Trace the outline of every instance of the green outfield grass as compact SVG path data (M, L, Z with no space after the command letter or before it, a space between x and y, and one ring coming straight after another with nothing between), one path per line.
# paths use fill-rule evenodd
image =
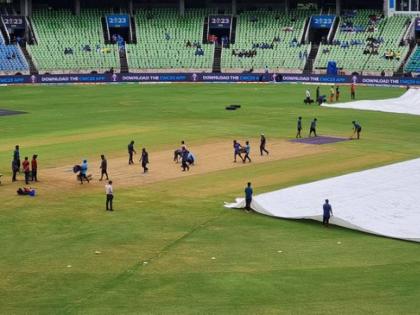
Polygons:
M337 227L323 229L318 222L277 219L223 208L223 203L241 195L246 181L253 181L256 194L276 189L420 156L420 117L376 112L318 108L301 104L306 87L302 85L171 84L167 85L110 85L88 86L0 87L0 108L27 111L24 115L0 117L0 173L4 174L0 194L0 313L7 314L258 314L418 314L420 307L420 244L379 237ZM39 154L41 182L43 169L73 163L105 153L110 156L125 156L127 143L133 138L139 146L147 146L153 162L153 152L175 147L184 139L192 146L208 142L252 138L264 132L269 140L294 138L296 118L300 115L304 117L305 135L313 116L319 119L319 133L347 137L352 133L351 120L359 120L363 127L363 139L330 145L333 151L299 158L275 161L135 187L116 188L115 213L105 213L103 190L86 185L43 196L41 184L37 198L18 197L13 193L21 183L10 184L10 167L14 145L21 144L21 156ZM358 87L358 99L374 99L400 96L404 89ZM234 113L223 109L228 104L241 104L242 108ZM349 87L341 87L342 100L349 100ZM310 86L314 95L316 86Z

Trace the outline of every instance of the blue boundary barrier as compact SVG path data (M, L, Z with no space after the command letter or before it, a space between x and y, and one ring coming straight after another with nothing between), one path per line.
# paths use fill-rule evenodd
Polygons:
M0 76L0 84L50 84L91 83L123 83L127 82L138 83L144 83L149 82L153 83L166 82L205 82L210 83L221 82L240 83L271 82L329 84L352 84L350 83L369 85L402 86L420 86L420 78L402 77L359 76L340 76L293 74L279 73L281 74L243 73L239 74L235 73L153 73L128 73L126 74L117 73L113 74L68 74L22 75Z

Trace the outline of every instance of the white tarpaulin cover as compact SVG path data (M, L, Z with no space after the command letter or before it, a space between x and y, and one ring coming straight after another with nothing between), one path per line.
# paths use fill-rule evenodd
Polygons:
M322 221L322 206L325 199L329 199L332 206L333 212L330 223L348 228L389 237L415 241L420 243L420 158L409 161L390 165L292 187L254 196L251 207L257 212L271 216L294 219L311 219ZM237 199L235 203L224 205L229 208L244 208L244 199Z
M334 108L344 108L365 110L369 110L387 112L420 115L420 89L410 89L401 96L397 98L378 100L369 100L355 101L343 103L331 104L322 104L322 106Z

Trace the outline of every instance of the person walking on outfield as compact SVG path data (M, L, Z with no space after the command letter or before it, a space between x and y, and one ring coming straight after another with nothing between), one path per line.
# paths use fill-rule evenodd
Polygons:
M189 154L188 150L184 149L183 150L181 154L182 154L182 161L181 163L182 171L186 171L187 170L189 171L190 168L188 164L188 158Z
M103 179L104 174L106 176L106 180L108 180L109 179L107 171L107 160L104 155L101 155L101 166L100 164L101 176L100 181L104 180Z
M84 160L80 167L80 175L79 173L81 184L83 184L83 180L86 180L89 184L89 178L87 177L88 165L87 160Z
M30 163L27 156L26 158L25 156L24 162L23 160L22 166L25 176L25 182L28 186L29 183L30 175Z
M356 84L352 83L350 88L351 96L351 100L355 100L355 85Z
M321 87L317 86L316 91L316 98L317 102L320 96L320 88Z
M265 152L268 156L269 152L270 151L266 150L266 139L264 134L261 134L260 143L260 153L262 157L264 152Z
M13 159L12 162L12 182L15 182L17 180L16 177L17 173L19 172L19 168L17 160Z
M336 98L336 102L338 102L340 97L340 92L339 87L337 84L335 91L337 92L335 94Z
M334 86L331 86L330 91L330 93L329 102L332 103L334 102L335 91Z
M252 210L251 207L253 192L252 185L251 187L251 182L248 182L244 192L245 192L245 207L246 211L250 211Z
M331 204L330 206L329 201L330 200L326 199L324 204L323 207L323 224L326 228L327 227L329 226L329 222L330 216L334 215L333 214Z
M109 181L108 184L105 185L106 199L106 211L113 211L113 200L114 196L113 191L112 181Z
M133 140L129 143L128 147L129 161L129 165L134 164L133 158L133 154L137 154L137 153L134 148L134 142Z
M20 172L21 163L20 158L20 156L19 145L17 145L16 144L15 149L13 153L13 158L16 162L18 167L18 172Z
M351 138L352 140L354 136L356 133L357 140L361 139L360 138L360 134L362 130L362 129L361 125L357 122L356 121L352 121L353 126L353 130L354 130L352 137Z
M302 122L302 117L299 116L298 118L297 125L297 131L296 138L301 138Z
M37 181L37 170L38 166L37 159L37 155L33 155L31 162L31 169L32 181L38 182Z
M312 133L313 133L316 138L317 136L316 130L317 126L317 118L314 118L312 122L311 121L310 130L309 137L311 137Z
M250 163L251 161L251 159L249 155L250 153L250 146L249 141L246 141L245 150L245 155L243 159L243 163L246 163L247 158Z
M238 156L243 160L241 153L241 145L235 140L233 140L234 156L234 161L236 164L237 160L237 156Z
M146 172L147 174L148 170L147 164L149 164L149 157L148 153L145 148L143 148L140 160L142 167L144 171L145 174Z

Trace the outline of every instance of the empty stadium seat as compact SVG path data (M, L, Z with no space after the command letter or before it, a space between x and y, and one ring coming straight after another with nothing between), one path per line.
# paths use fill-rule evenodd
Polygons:
M256 70L261 70L267 67L271 70L278 71L294 69L303 70L306 60L304 56L309 54L310 45L290 45L294 37L299 43L303 33L305 20L313 12L306 10L291 10L288 15L283 11L262 10L248 11L242 12L238 17L235 43L231 45L229 49L223 49L222 56L222 69L226 71L240 71L253 69ZM257 54L253 57L241 57L237 55L237 52L255 50ZM262 44L260 43L273 44L273 49L267 49L253 48L255 44ZM275 37L280 41L273 41ZM232 54L234 49L236 55Z
M119 58L118 47L115 45L105 45L104 40L101 22L101 18L106 12L94 9L86 9L81 11L80 15L76 16L67 10L48 10L34 11L33 16L33 27L38 40L38 45L28 46L28 50L33 57L34 62L38 69L45 72L60 71L81 71L86 72L95 70L104 71L114 68L119 68ZM84 51L83 47L88 44L92 51ZM73 52L66 54L64 53L66 48L70 48Z
M214 51L214 45L201 44L203 35L203 28L204 18L212 11L203 9L190 9L186 11L184 16L180 16L178 10L174 9L155 9L146 11L139 11L136 16L136 24L137 44L131 44L127 45L127 55L130 71L150 69L179 70L179 71L194 70L205 70L210 71L212 67ZM186 46L187 41L199 43L204 53L201 57L195 55L196 48Z

